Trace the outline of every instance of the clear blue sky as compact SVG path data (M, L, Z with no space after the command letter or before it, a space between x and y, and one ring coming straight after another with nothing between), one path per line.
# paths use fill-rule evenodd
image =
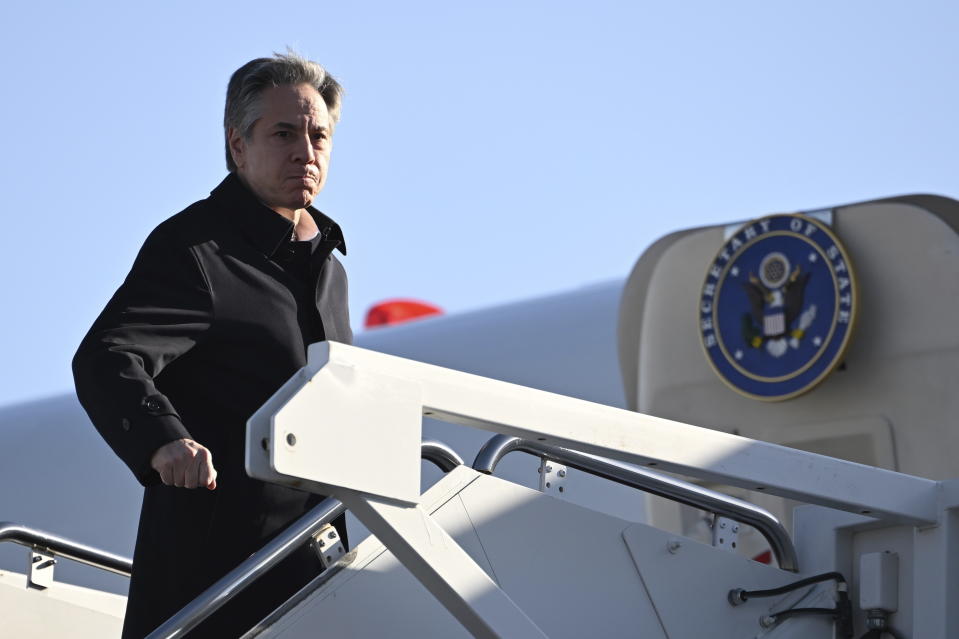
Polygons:
M625 276L646 245L671 230L912 192L929 192L958 197L959 3L920 1L700 2L309 2L5 3L0 11L0 45L5 62L0 117L4 130L0 163L4 231L0 236L2 291L0 405L69 390L69 361L81 337L127 271L141 242L157 223L208 193L223 176L222 101L229 73L247 60L292 47L326 65L348 89L327 188L316 204L343 225L350 249L351 311L357 328L370 304L393 295L423 298L456 312Z

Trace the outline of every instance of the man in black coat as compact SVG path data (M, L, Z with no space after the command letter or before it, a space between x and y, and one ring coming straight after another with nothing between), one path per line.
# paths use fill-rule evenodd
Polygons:
M351 343L345 271L332 252L346 249L340 226L310 206L326 181L334 128L339 116L341 87L320 65L291 54L253 60L234 72L228 87L224 123L229 175L205 198L159 225L146 240L128 276L85 337L72 363L78 396L96 428L145 487L123 637L143 637L310 508L321 497L251 479L244 472L245 422L306 360L306 346L323 339ZM318 558L306 546L201 626L190 636L238 637L321 570ZM346 532L342 519L335 523L342 536Z

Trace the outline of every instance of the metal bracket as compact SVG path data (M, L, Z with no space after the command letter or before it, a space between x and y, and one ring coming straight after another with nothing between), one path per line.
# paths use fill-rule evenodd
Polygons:
M737 521L718 515L713 518L712 527L712 546L731 551L735 551L737 547L738 534L740 529L740 525Z
M328 524L313 535L312 545L320 560L324 569L328 568L346 553L338 532L332 524Z
M40 590L44 590L52 585L54 580L54 568L57 562L54 554L43 548L33 546L29 555L29 565L27 587Z
M557 495L564 493L567 474L568 471L566 466L549 460L543 456L538 472L540 476L539 481L539 490L544 493L548 494Z

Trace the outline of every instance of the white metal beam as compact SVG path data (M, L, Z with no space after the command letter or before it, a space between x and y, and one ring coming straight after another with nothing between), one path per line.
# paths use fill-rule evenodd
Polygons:
M424 416L559 446L722 483L899 522L915 524L936 523L938 510L937 482L628 411L332 342L310 345L306 376L328 369L359 371L364 378L381 378L377 385L414 384ZM313 374L312 381L327 386L316 390L321 396L344 392L343 375L324 383L323 376ZM368 396L353 405L352 416L344 414L337 419L363 422L363 402L376 404L378 397ZM420 462L413 452L408 460L393 459L393 466L412 467ZM384 423L380 427L387 430L395 426ZM408 425L401 427L404 432L412 431Z
M546 639L545 635L435 521L429 515L423 508L347 490L337 490L336 495L349 509L472 635L481 639Z
M955 604L959 597L959 480L954 479L943 482L944 518L939 526L916 529L914 533L913 556L912 602L914 607L912 611L913 628L911 633L905 632L906 636L923 637L959 637L959 610Z

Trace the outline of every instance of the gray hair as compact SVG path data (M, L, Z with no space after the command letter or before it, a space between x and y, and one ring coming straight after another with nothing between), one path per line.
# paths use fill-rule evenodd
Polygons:
M323 99L329 111L332 124L338 123L343 90L340 84L318 63L305 59L289 49L287 54L274 53L274 58L257 58L247 63L234 72L228 84L224 117L224 132L226 144L226 161L228 170L234 173L236 169L229 146L229 132L231 128L239 132L248 140L251 136L254 125L260 117L260 98L263 91L271 87L302 84L308 84L314 87Z

